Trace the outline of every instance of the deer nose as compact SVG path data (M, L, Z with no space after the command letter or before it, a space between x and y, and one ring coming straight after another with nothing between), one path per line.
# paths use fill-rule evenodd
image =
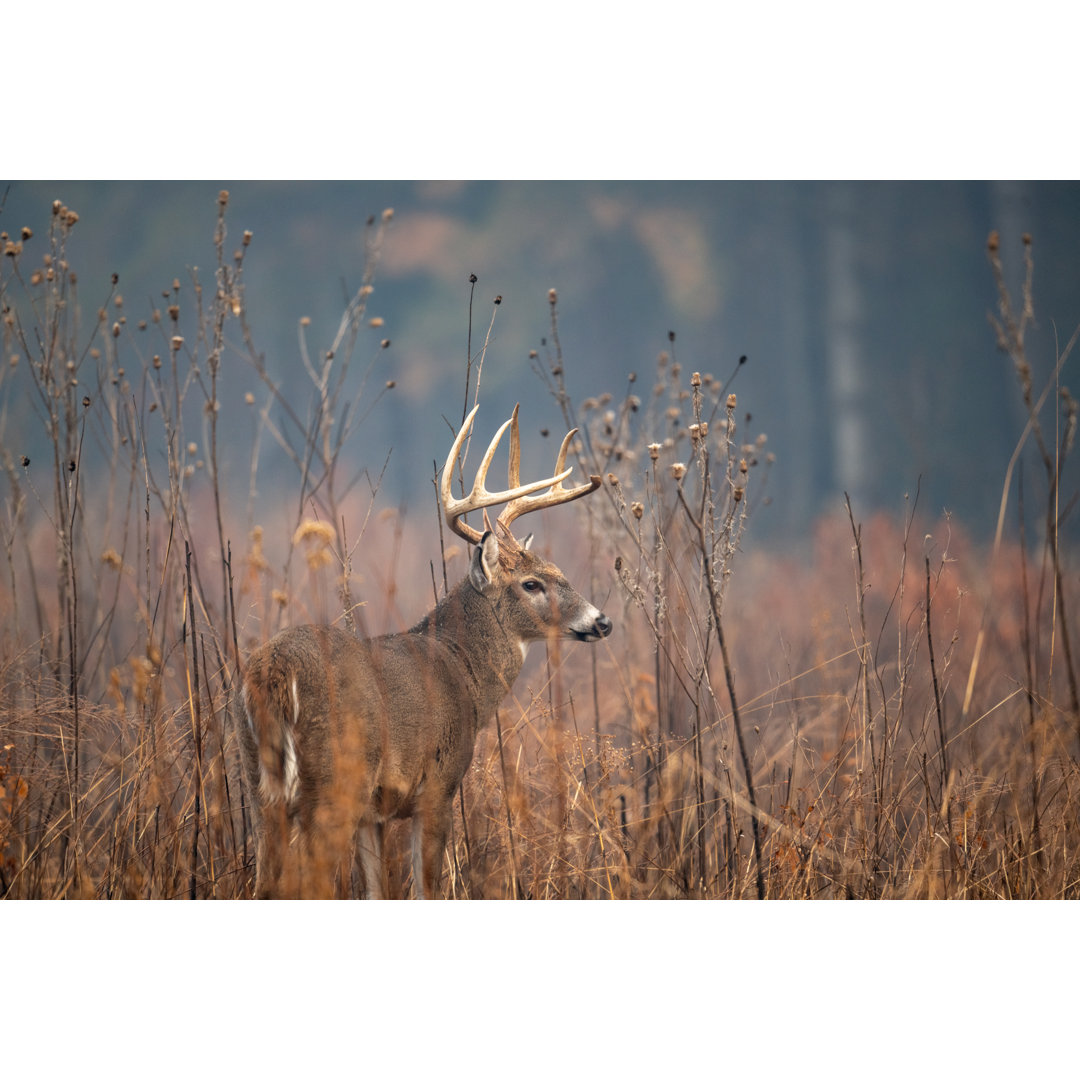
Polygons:
M600 637L606 637L612 632L613 626L612 620L604 614L600 613L594 623L596 631Z

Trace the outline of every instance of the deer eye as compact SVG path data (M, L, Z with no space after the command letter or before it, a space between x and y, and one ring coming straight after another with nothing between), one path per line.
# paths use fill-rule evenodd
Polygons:
M541 592L543 589L542 583L535 579L527 579L522 582L522 586L525 591L531 593Z

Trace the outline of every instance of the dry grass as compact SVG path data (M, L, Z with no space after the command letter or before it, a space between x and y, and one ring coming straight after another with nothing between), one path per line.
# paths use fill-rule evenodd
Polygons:
M1023 342L1031 282L1016 303L1002 290L996 333L1019 378L1043 490L1020 494L1010 471L999 535L982 543L948 520L926 521L914 497L900 514L863 520L839 502L795 554L756 550L746 529L768 488L767 440L746 430L731 381L682 369L671 337L652 384L574 404L567 394L553 293L550 334L533 363L580 437L576 450L584 471L605 477L602 492L563 513L579 531L561 535L557 562L584 551L574 583L616 620L616 634L598 645L533 656L493 726L483 732L461 794L443 880L446 896L477 898L1074 898L1080 881L1080 730L1069 557L1057 530L1069 498L1057 489L1076 411L1058 382L1071 342L1046 376L1034 375ZM365 493L347 472L350 435L388 385L372 390L372 365L388 344L364 312L389 214L371 224L369 261L335 340L314 359L301 333L301 359L312 389L306 411L272 381L244 316L243 267L251 237L227 253L224 194L214 235L214 281L176 283L144 317L132 315L114 283L93 320L66 252L78 215L58 205L41 237L29 235L3 263L4 358L0 387L8 425L19 402L31 402L43 458L24 463L4 433L3 608L9 614L0 637L0 894L13 898L250 896L253 857L235 735L238 675L248 648L288 622L339 618L371 630L420 617L442 572L420 587L403 582L438 555L413 516L374 514L375 470ZM223 359L246 364L252 437L249 474L232 476L222 463L220 425L239 426L219 386ZM294 469L286 494L243 507L266 442L281 447ZM389 831L391 895L409 894L404 838ZM1044 421L1050 399L1061 403L1061 435L1044 436Z

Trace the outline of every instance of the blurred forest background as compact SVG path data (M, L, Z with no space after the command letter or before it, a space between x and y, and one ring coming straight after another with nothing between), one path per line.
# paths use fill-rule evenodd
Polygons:
M0 227L14 237L25 224L41 231L57 198L81 215L68 247L87 326L110 292L113 273L130 318L143 318L178 277L186 288L193 267L212 279L214 206L221 187L230 189L228 246L253 233L244 268L249 322L273 379L306 395L297 333L303 317L311 349L326 348L363 273L365 221L394 208L367 314L381 319L390 342L371 377L394 382L349 446L375 476L392 448L381 489L389 505L429 496L432 468L462 407L471 273L477 276L472 347L482 344L496 294L501 297L483 376L484 430L524 399L525 440L559 418L528 358L550 335L548 289L556 289L568 388L575 400L625 386L632 372L650 383L659 351L672 349L683 368L736 376L731 386L777 459L753 527L755 543L797 539L822 512L839 513L847 491L859 515L881 507L902 512L903 496L920 486L920 506L932 516L947 510L979 536L994 526L1004 471L1026 418L1009 362L997 349L986 315L996 307L996 290L985 258L987 234L999 230L1006 273L1020 286L1023 233L1034 238L1036 319L1027 345L1037 372L1047 372L1080 319L1080 184L1061 182L132 182L19 181L4 183ZM40 452L43 429L31 413L6 400L0 436L11 454ZM249 363L224 357L219 392L227 415L256 384ZM267 440L259 486L286 467Z

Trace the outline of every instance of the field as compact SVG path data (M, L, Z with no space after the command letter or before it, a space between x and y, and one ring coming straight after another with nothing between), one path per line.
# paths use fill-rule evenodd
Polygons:
M1080 888L1080 730L1074 552L1061 534L1075 494L1059 488L1075 432L1076 404L1061 381L1075 336L1045 370L1026 355L1024 335L1032 314L1030 243L1023 293L1009 296L994 235L987 248L1001 302L992 326L1029 418L1005 477L996 535L976 538L948 518L928 518L915 490L897 494L897 512L862 518L850 504L823 506L816 530L795 550L756 546L752 519L769 492L768 438L748 427L729 372L706 373L681 357L673 334L653 376L578 403L568 396L555 293L545 351L532 357L535 376L580 434L573 450L582 473L602 476L602 488L538 529L538 543L617 625L601 644L537 649L478 746L458 801L441 886L451 898L1074 898ZM175 283L150 310L132 313L115 283L100 303L66 257L78 212L57 204L48 223L2 239L3 359L0 398L5 413L32 408L49 453L30 460L4 438L0 646L0 895L10 898L242 898L252 895L250 808L237 752L238 689L246 653L285 624L348 618L368 632L408 627L465 568L459 544L443 534L431 492L402 509L379 500L379 459L358 470L350 449L364 418L394 386L374 373L389 343L366 307L390 213L371 220L367 270L331 344L300 348L312 405L304 410L270 376L245 315L244 272L251 237L230 237L223 192L214 229L214 272ZM407 824L389 831L391 894L410 894ZM241 417L220 390L222 365L246 364L251 385ZM258 484L261 449L272 443L292 462L291 481ZM470 320L472 364L462 405L479 382L486 351Z

